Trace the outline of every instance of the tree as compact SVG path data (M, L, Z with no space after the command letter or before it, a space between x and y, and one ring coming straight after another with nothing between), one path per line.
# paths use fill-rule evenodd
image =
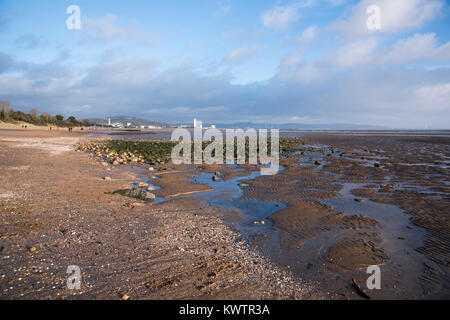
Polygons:
M63 115L59 115L59 114L55 116L57 120L57 121L62 122L64 120L64 116Z
M41 119L43 119L43 121L47 123L49 122L51 117L49 113L45 112L44 111L41 115Z
M6 121L9 120L10 116L10 113L13 111L10 105L10 102L5 100L6 101L0 101L0 110L2 113L2 117L1 119Z
M5 100L4 101L0 101L0 110L5 111L3 112L8 112L12 110L11 105L10 107L10 102Z
M30 112L31 114L33 119L36 120L38 117L38 110L34 108L33 109L32 108Z
M77 119L73 116L70 116L67 120L68 122L72 124L76 124L78 123Z

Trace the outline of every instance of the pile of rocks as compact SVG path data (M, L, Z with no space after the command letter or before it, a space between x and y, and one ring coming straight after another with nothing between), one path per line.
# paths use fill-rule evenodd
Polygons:
M144 156L135 154L130 152L125 152L118 154L115 150L111 150L102 144L100 143L88 143L78 146L77 150L90 153L95 156L101 159L108 161L111 165L132 164L146 164L146 160L145 160ZM161 159L157 159L160 163L161 163Z

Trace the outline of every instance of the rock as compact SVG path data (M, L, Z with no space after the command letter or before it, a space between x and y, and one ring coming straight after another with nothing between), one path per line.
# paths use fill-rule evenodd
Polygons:
M249 185L250 184L241 183L237 185L240 187L248 187Z
M32 246L29 250L30 253L35 253L37 250L37 248L33 247Z
M125 301L130 299L131 298L127 295L124 295L121 297L122 298L120 299Z
M263 220L259 221L254 221L254 224L259 224L264 225L265 223L265 221Z
M140 182L139 184L139 188L145 188L149 186L149 184L147 183Z
M117 166L121 164L116 160L112 163L114 166Z
M112 181L112 178L110 177L103 177L103 180L106 181Z
M101 162L102 165L106 167L109 165L107 162Z
M156 190L156 187L152 186L149 186L147 189L147 191L152 191Z
M149 171L153 171L156 170L152 167L149 167L148 170Z
M375 163L374 165L375 167L380 168L381 166L379 163Z
M133 188L131 189L119 190L112 193L115 194L119 194L124 196L141 200L150 202L156 200L156 196L153 194L147 191L137 188Z
M134 208L145 207L145 203L128 203L127 206L128 207L132 209Z
M315 161L314 164L316 165L320 165L322 164L318 161Z
M354 201L357 202L361 203L365 201L363 199L355 198Z
M212 180L214 181L218 181L220 179L216 176L213 176Z
M219 171L215 172L216 177L217 176L220 176L222 174L220 173L222 172Z

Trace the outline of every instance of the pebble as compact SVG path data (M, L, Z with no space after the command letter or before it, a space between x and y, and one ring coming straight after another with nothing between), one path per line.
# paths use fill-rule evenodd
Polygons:
M112 178L110 177L104 177L103 180L106 181L112 181Z

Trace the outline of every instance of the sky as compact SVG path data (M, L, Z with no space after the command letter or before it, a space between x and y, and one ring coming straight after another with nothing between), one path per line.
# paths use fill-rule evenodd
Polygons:
M403 129L450 129L450 2L443 0L304 0L299 1L239 0L130 0L126 1L86 0L0 0L0 100L9 100L13 108L26 111L36 108L41 112L86 118L126 115L174 123L190 123L195 116L207 123L257 122L311 124L363 124ZM67 22L74 12L67 13L68 7L73 5L80 9L80 29L68 29ZM368 11L369 6L376 6L380 11ZM375 22L380 21L379 28L373 28Z

